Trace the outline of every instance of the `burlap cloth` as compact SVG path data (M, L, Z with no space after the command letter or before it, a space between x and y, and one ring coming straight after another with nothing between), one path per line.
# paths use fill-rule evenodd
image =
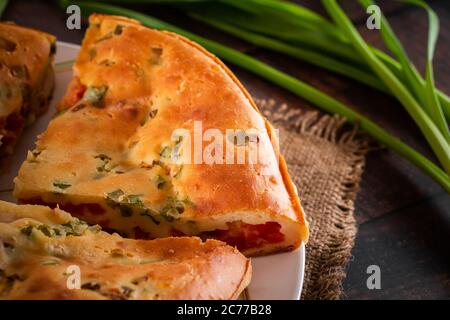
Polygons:
M365 155L368 149L367 142L363 137L357 136L355 128L348 128L344 119L335 116L323 115L316 112L307 112L296 109L291 109L285 104L279 104L272 100L257 100L256 102L265 116L280 130L279 134L281 150L286 160L290 174L299 191L299 195L310 226L310 237L306 249L306 267L302 295L302 299L339 299L342 294L342 282L345 276L345 267L350 257L357 229L354 214L354 202L363 170Z

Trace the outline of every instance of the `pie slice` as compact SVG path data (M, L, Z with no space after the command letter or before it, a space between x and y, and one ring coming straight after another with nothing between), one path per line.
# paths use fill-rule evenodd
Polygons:
M297 248L309 235L303 211L287 171L283 157L279 154L274 130L258 110L250 96L236 78L219 60L199 46L176 34L149 29L132 20L115 16L93 15L74 68L74 75L60 104L58 114L37 141L35 150L29 153L15 180L14 196L22 203L57 205L84 220L118 232L128 237L149 239L177 235L194 235L199 237L220 239L250 255L264 254Z
M55 50L55 37L46 33L12 24L0 22L0 156L12 153L13 148L25 125L32 122L47 109L53 91L54 77L52 66L52 61Z
M150 240L125 239L117 234L112 235L100 230L99 226L91 226L63 211L42 206L18 205L0 201L0 299L182 299L236 299L249 282L251 275L251 263L238 250L216 240L208 240L204 243L198 237L181 237Z

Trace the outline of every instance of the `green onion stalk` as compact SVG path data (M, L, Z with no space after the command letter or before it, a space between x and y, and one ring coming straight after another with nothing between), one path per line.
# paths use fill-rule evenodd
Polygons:
M437 126L446 139L447 143L450 143L450 134L447 123L442 108L441 103L438 98L434 82L432 62L439 29L439 21L435 12L425 3L421 0L408 0L407 2L414 4L423 8L427 11L429 18L429 31L426 68L426 78L425 82L421 81L417 71L409 58L401 43L390 26L386 18L382 15L380 31L384 41L389 50L394 53L400 62L406 79L405 83L408 85L410 90L420 104ZM376 3L371 0L358 0L365 8Z
M447 173L450 173L450 147L442 133L406 87L374 54L359 34L349 19L339 6L335 0L323 0L322 2L330 15L352 41L355 48L359 53L367 62L378 76L382 79L405 108L419 127Z

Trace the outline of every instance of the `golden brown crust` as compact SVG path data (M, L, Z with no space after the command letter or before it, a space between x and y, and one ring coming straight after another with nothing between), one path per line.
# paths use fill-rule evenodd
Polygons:
M16 178L15 196L26 201L38 198L46 203L79 204L94 203L102 206L103 215L84 212L83 218L95 223L107 221L109 226L129 233L136 225L155 238L170 235L170 227L189 236L226 228L228 222L239 221L254 225L276 220L286 238L275 246L263 241L252 251L265 253L296 247L309 236L302 209L294 192L283 159L278 152L271 127L262 116L248 93L230 71L215 57L199 46L176 34L148 29L133 20L101 15L93 15L74 69L74 78L58 108L69 110L52 121L37 143L39 156L30 155ZM226 137L226 129L258 132L258 163L230 164L175 164L166 162L162 152L167 148L181 150L182 157L187 157L187 149L195 150L193 130L196 121L201 121L203 131L212 128L216 129ZM140 214L124 212L126 219L108 205L108 194L121 194L119 202L130 201L129 197L139 195L139 201L159 223L157 227ZM192 138L176 142L171 139L172 133L179 128L189 131ZM103 98L95 104L84 101L86 87ZM184 207L164 221L166 207L175 203ZM243 150L248 160L249 147L232 144L233 151ZM64 182L69 186L61 190L55 190L55 180ZM210 143L202 141L202 151ZM100 155L106 155L106 160L99 160Z
M88 227L61 210L41 206L17 205L0 201L0 299L236 299L249 282L251 275L250 260L246 258L235 249L222 242L211 240L203 242L198 238L190 237L167 238L154 240L137 240L125 239L116 234L111 235L92 227ZM80 289L69 288L76 285L74 274L77 267L80 272Z
M53 90L53 72L51 66L55 46L55 38L46 33L12 24L0 22L0 149L0 155L12 153L12 149L24 126L34 121L34 119L45 111Z

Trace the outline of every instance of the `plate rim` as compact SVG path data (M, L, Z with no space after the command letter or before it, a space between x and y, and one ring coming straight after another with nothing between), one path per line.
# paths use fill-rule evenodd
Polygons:
M56 40L57 46L57 47L59 46L63 46L73 49L79 50L81 47L81 45L73 43L62 41L58 40L57 42ZM56 54L57 56L57 53Z

